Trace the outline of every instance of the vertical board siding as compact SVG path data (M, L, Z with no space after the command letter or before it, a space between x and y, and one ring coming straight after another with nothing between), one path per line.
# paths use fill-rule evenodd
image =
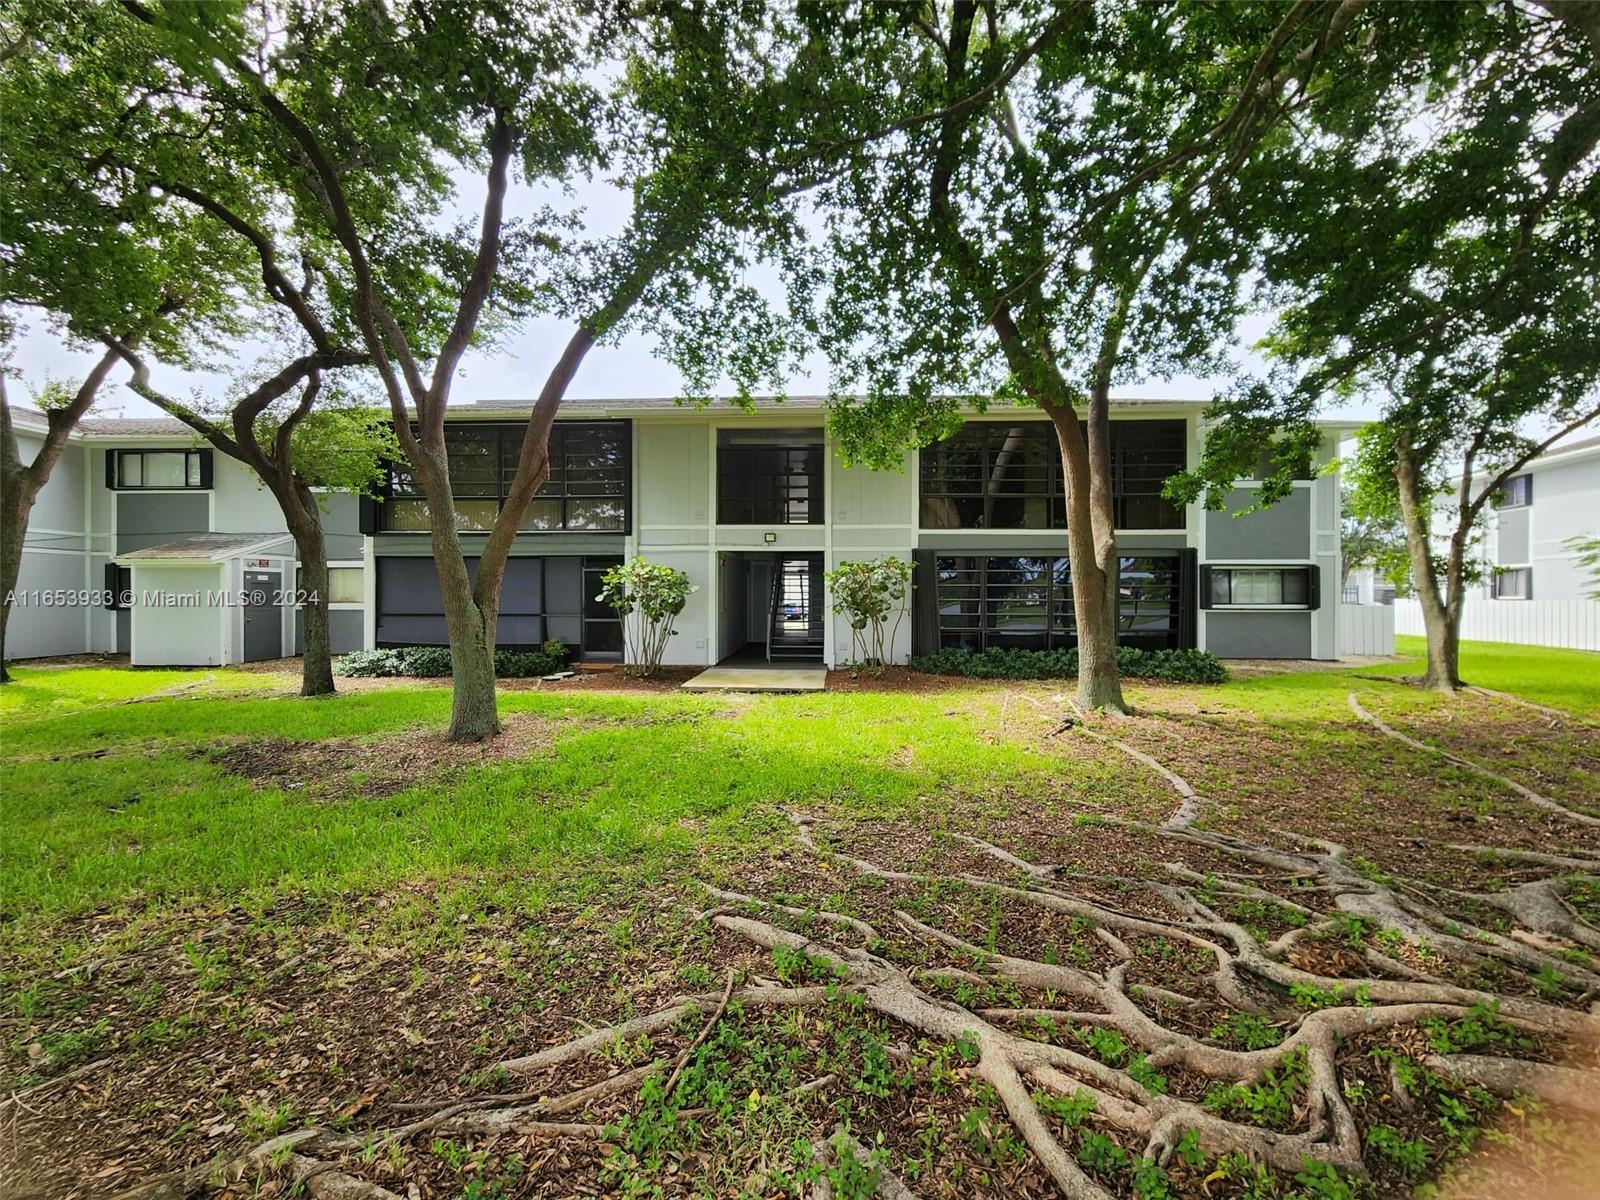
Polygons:
M1464 604L1461 629L1462 639L1600 651L1600 601L1507 601L1477 600ZM1425 631L1419 601L1398 599L1394 603L1396 633L1423 635Z
M1396 614L1392 606L1340 604L1338 608L1338 651L1339 655L1392 655L1395 651Z

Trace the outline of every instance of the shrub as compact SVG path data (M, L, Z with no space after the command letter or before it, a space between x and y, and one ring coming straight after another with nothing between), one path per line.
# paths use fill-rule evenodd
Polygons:
M347 677L409 677L430 678L447 677L452 674L449 648L442 646L410 646L357 651L341 656L336 665L336 674ZM515 678L547 675L565 669L570 651L559 639L547 640L538 650L498 649L495 654L495 670L498 677Z
M877 560L841 562L837 569L826 574L826 581L832 600L832 612L847 616L852 636L851 661L881 671L887 664L887 656L906 611L905 600L911 588L912 569L910 563L898 557L888 556Z
M627 672L644 676L652 675L659 667L668 639L674 635L673 622L697 587L690 584L686 573L662 564L652 563L641 556L606 571L602 577L602 592L595 598L615 609L621 620L627 647ZM631 624L628 619L637 610L641 619Z
M911 657L910 668L923 673L987 678L1016 679L1067 678L1077 675L1078 657L1076 649L1048 650L991 647L979 652L947 647L930 654ZM1214 684L1227 681L1227 668L1211 653L1194 649L1171 649L1149 650L1126 646L1117 648L1118 670L1128 678L1154 678L1177 682Z

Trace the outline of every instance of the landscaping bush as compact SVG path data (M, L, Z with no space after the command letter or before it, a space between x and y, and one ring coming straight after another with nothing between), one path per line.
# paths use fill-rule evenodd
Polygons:
M825 578L834 613L846 616L852 635L851 663L871 669L881 675L888 661L898 628L906 612L905 600L912 586L912 566L907 560L893 556L887 556L876 560L841 562L836 570L825 573Z
M357 651L340 657L336 665L336 674L348 677L416 677L425 678L448 677L452 674L449 648L444 646L409 646ZM495 674L504 679L547 675L565 669L570 652L559 639L551 639L536 650L498 649L495 654Z
M675 635L674 622L685 606L689 596L697 590L685 572L662 564L650 562L641 555L628 562L609 568L602 577L602 592L595 598L616 610L621 622L625 641L625 672L648 677L659 669L668 640ZM638 621L629 619L637 611Z
M1078 659L1077 650L1038 650L992 647L979 652L947 647L931 654L912 656L908 663L912 670L924 673L985 678L1018 679L1064 678L1077 675ZM1118 670L1128 678L1153 678L1179 682L1213 684L1225 682L1229 674L1221 662L1209 652L1193 649L1144 650L1132 647L1117 648Z

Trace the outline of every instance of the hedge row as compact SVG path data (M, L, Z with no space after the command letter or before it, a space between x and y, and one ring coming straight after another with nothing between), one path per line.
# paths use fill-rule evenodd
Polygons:
M932 654L912 656L909 662L911 669L922 673L987 678L1016 679L1064 678L1078 675L1078 650L1039 650L991 647L978 652L946 647ZM1153 678L1179 682L1212 684L1225 682L1229 673L1212 653L1195 649L1146 650L1133 647L1119 647L1116 654L1121 675L1132 678Z
M410 646L357 651L341 656L336 665L336 674L349 677L446 677L452 674L449 648L442 646ZM548 641L538 650L499 649L495 654L496 676L507 678L543 676L566 669L569 651L561 641Z

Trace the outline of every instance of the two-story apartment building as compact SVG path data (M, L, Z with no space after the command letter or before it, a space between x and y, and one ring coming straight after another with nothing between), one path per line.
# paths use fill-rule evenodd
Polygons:
M1483 548L1489 571L1483 588L1469 602L1531 600L1566 602L1587 599L1597 585L1580 563L1574 539L1600 535L1600 435L1563 441L1530 462L1520 473L1507 480L1492 499ZM1474 479L1474 492L1486 486L1486 480Z
M551 439L552 469L513 547L497 633L502 645L528 645L559 637L587 660L619 659L623 634L615 614L595 601L603 570L637 553L685 571L697 588L679 621L666 661L686 665L765 660L840 662L850 655L849 627L828 612L824 573L842 561L894 554L913 562L916 587L894 656L946 645L1057 647L1075 642L1061 470L1051 427L1037 412L1010 407L972 416L954 438L905 456L896 471L846 467L826 431L822 398L795 398L747 411L724 403L697 409L666 399L569 400ZM104 419L86 421L34 511L9 639L12 656L125 651L135 664L240 662L295 649L294 549L272 499L243 467L204 448L176 421ZM1334 658L1338 641L1338 480L1330 473L1301 481L1278 506L1240 518L1252 483L1242 479L1225 513L1171 505L1160 496L1162 482L1199 455L1203 401L1126 400L1115 404L1112 445L1123 639L1138 646L1200 646L1224 657ZM335 650L445 641L424 501L403 469L394 469L381 501L326 496ZM449 412L448 439L464 547L470 559L481 545L510 482L527 402L458 405ZM109 603L40 605L34 595L78 593ZM31 452L25 414L18 414L24 457ZM1330 428L1321 463L1332 458L1337 431Z

